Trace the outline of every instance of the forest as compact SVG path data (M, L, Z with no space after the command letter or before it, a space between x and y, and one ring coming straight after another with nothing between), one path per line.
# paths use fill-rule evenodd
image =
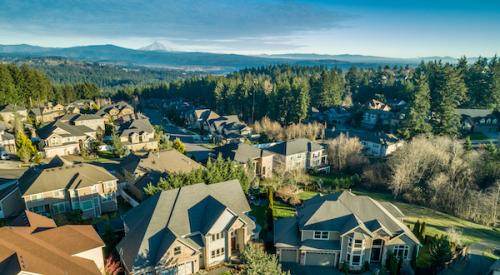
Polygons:
M317 67L308 67L281 65L247 69L224 76L215 76L197 77L154 86L138 91L144 97L182 97L199 105L207 106L222 114L238 114L244 121L251 122L267 117L285 125L301 122L307 119L311 106L322 110L337 106L351 106L355 109L373 98L381 100L404 100L410 104L407 113L408 120L402 127L400 133L408 138L415 135L432 131L436 134L458 135L460 117L455 108L485 108L493 110L500 110L500 62L495 58L480 58L473 63L467 63L466 58L462 58L457 64L444 64L438 61L423 63L414 68L406 67L381 67L377 69L360 69L353 67L347 71Z

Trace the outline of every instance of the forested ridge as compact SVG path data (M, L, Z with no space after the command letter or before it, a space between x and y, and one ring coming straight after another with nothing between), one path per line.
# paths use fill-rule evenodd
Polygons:
M208 76L176 81L144 89L138 92L144 97L182 97L201 105L209 107L219 113L228 114L236 114L246 121L252 122L265 116L285 124L300 122L307 118L311 106L323 109L336 106L365 103L371 99L388 100L399 99L409 102L408 121L400 131L408 137L433 130L437 134L457 135L460 117L455 108L485 108L493 110L500 110L500 64L495 56L491 59L479 58L476 62L468 64L464 57L458 64L435 62L422 63L415 68L403 67L387 67L375 69L360 69L353 67L346 72L336 69L329 69L321 67L310 67L279 65L242 70L225 76Z

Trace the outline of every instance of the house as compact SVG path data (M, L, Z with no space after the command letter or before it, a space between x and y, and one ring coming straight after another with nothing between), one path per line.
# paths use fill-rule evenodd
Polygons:
M14 135L6 131L8 129L7 128L5 124L6 123L0 122L0 152L6 152L11 154L15 154L16 152L16 140Z
M18 214L25 209L24 201L22 199L20 195L19 189L17 187L17 181L20 176L25 172L25 169L1 169L0 172L0 219L12 217Z
M191 274L196 273L201 269L208 269L222 264L230 259L238 257L251 238L256 225L248 215L251 210L240 184L237 180L207 185L202 183L161 192L149 198L123 216L125 231L125 236L116 247L127 274Z
M386 112L390 112L391 111L391 107L387 104L375 99L372 99L372 100L368 102L368 109L377 110L381 110Z
M219 118L218 114L209 109L194 109L187 118L187 124L192 128L198 128L204 130L208 130L210 126L206 123L210 120Z
M498 132L500 128L499 116L492 111L487 109L457 109L457 111L461 116L461 126L464 131L477 133L478 132L485 133Z
M29 111L29 115L33 121L35 121L39 123L43 123L52 122L54 121L65 114L66 110L64 106L60 104L55 104L55 105L50 102L42 106L33 108Z
M42 141L40 144L40 148L43 152L46 158L51 158L57 155L62 156L75 154L79 154L81 150L90 146L90 141L95 140L97 135L96 130L90 128L84 125L73 125L68 122L64 122L63 120L58 120L40 128L37 132L39 137Z
M48 215L55 215L75 210L81 210L83 218L91 218L98 217L105 212L111 212L117 210L117 178L101 167L86 163L80 163L76 164L68 161L60 157L56 156L47 165L40 167L34 167L25 172L18 180L18 185L20 193L28 210L41 214Z
M158 142L155 138L155 130L147 117L136 115L130 120L120 125L119 130L119 136L120 140L125 147L129 150L134 152L141 151L149 151L158 149Z
M101 131L102 133L105 129L105 122L103 118L95 114L69 114L60 118L61 121L70 123L71 124L77 126L84 126L96 131Z
M210 133L215 137L217 141L232 142L243 142L245 137L251 134L251 128L244 123L240 121L237 115L230 115L228 116L220 116L216 118L210 119L206 121L206 124Z
M25 121L28 116L28 112L26 108L13 104L9 104L4 107L4 108L0 110L0 116L2 121L10 128L14 128L14 125L16 117L22 122Z
M124 116L134 114L134 109L131 105L124 101L119 101L119 102L112 104L104 106L98 111L97 111L96 115L100 116L106 120L107 121L114 121Z
M369 109L363 112L363 117L361 122L363 128L372 129L376 127L377 125L381 125L385 126L387 125L391 125L392 122L394 117L394 113L387 111L379 109Z
M330 124L337 125L345 125L350 120L352 116L352 112L346 108L344 107L332 107L324 112L324 117L326 122Z
M267 178L272 177L273 165L273 154L270 152L245 143L231 143L215 148L213 156L216 158L221 154L222 158L231 160L239 163L245 166L250 164L254 167L255 175L263 178Z
M410 262L413 253L418 253L420 243L418 239L402 221L403 213L395 206L389 203L381 203L366 196L357 196L348 191L344 191L323 196L319 195L305 202L297 211L297 216L276 220L274 227L274 237L277 254L281 262L290 262L308 266L328 266L341 268L346 262L350 270L361 270L365 262L372 263L384 263L389 252L403 260L406 265Z
M404 141L398 138L394 135L381 132L375 132L371 131L361 130L347 129L349 130L341 130L330 132L327 131L326 135L327 139L333 139L337 137L341 134L351 138L358 138L360 142L363 146L363 151L366 155L370 156L379 157L385 157L393 153L397 149L404 145Z
M97 106L95 101L88 99L80 99L82 100L77 100L70 103L65 107L66 113L67 114L78 114L83 112L81 111L90 110L93 106Z
M307 170L314 169L327 169L327 155L324 147L321 145L305 138L300 138L293 140L271 144L262 148L274 155L273 160L273 169L282 169L285 171L289 171L299 169Z
M130 154L122 160L121 164L122 170L121 172L127 184L127 189L132 192L134 196L141 200L145 199L144 189L149 183L156 185L162 177L166 178L169 174L176 173L188 173L197 169L203 169L204 167L200 164L174 149L156 152L150 152L142 156L134 154Z
M94 274L104 274L104 262L103 251L104 243L91 225L68 225L57 227L53 220L31 212L26 211L6 226L0 228L0 251L2 251L0 259L0 274L40 274L63 275Z

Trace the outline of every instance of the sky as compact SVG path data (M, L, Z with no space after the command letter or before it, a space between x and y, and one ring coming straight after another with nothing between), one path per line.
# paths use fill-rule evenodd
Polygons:
M171 50L250 54L302 53L335 54L356 54L392 57L459 56L492 56L500 53L500 0L476 0L472 1L450 0L308 0L104 0L0 0L0 44L27 44L52 47L64 47L84 45L111 44L131 48L139 48L158 41Z

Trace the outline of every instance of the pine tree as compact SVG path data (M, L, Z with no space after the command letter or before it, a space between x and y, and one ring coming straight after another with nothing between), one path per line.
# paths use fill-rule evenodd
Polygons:
M429 247L430 260L433 268L436 270L440 269L443 265L451 260L453 256L450 243L446 237L442 236L443 237L436 238L432 241Z
M426 227L426 222L424 222L426 221L422 222L420 226L420 230L418 236L420 236L421 239L424 239L425 235Z
M413 234L419 238L421 238L420 233L421 223L420 225L420 220L416 220L418 221L414 224L413 231L412 229Z
M435 71L434 80L435 89L433 93L432 103L434 112L433 119L434 130L436 134L444 135L457 136L459 132L460 120L460 116L457 112L456 109L463 101L466 97L466 89L464 81L458 72L451 65L447 64L444 66L438 66Z
M427 81L427 77L422 73L416 81L416 87L411 100L402 129L401 130L402 135L407 139L419 134L426 134L432 132L432 127L428 121L428 117L430 113L431 104L430 99L430 93L429 86Z

